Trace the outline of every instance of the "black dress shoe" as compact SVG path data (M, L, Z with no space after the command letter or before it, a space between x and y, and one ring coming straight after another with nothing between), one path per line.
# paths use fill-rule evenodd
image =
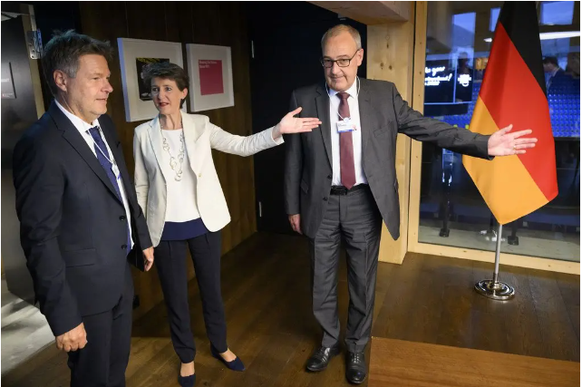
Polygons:
M317 372L326 369L331 358L339 354L340 350L339 345L331 347L326 347L322 346L317 349L308 360L306 366L307 371Z
M364 352L358 353L348 352L346 368L346 377L349 382L353 384L361 384L365 380L367 372L367 366L365 362Z

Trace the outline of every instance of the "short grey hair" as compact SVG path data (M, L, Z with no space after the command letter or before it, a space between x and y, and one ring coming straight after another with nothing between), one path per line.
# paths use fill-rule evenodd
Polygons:
M53 75L56 70L61 71L71 78L75 78L79 67L79 58L84 55L94 54L103 56L109 64L113 56L113 51L110 44L76 32L72 29L63 33L56 31L53 37L45 46L42 58L42 66L46 81L53 96L56 96L59 90L54 81Z
M350 33L356 44L358 50L362 48L361 37L359 32L354 28L348 25L340 24L333 27L326 31L322 38L321 43L321 47L322 51L323 51L328 40L333 37L337 36L344 32Z

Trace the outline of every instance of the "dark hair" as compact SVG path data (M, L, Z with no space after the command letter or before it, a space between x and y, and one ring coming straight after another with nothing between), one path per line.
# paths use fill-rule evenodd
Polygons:
M75 78L79 67L79 58L84 55L94 54L103 56L109 64L113 56L113 52L109 42L100 41L86 35L80 34L71 29L63 33L56 30L52 39L45 46L42 58L42 68L51 93L56 96L59 90L56 85L53 77L54 71L59 70L63 72L72 78Z
M144 68L143 75L144 82L149 88L151 84L152 79L157 78L167 79L175 81L178 88L181 91L188 87L189 83L189 78L187 72L178 65L168 62L158 62L156 63L151 63Z
M543 58L543 64L553 64L557 67L558 66L558 62L556 57L550 56Z

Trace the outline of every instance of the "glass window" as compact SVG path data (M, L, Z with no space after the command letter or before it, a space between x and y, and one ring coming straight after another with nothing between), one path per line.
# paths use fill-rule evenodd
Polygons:
M475 28L476 12L469 13L457 14L453 16L453 46L472 46L473 44L475 33Z
M490 12L490 22L489 31L493 32L495 30L499 15L500 11L500 8L492 8Z
M544 56L547 94L555 143L559 196L544 207L504 227L502 251L520 255L538 256L565 260L580 261L580 72L579 60L580 52L579 24L564 28L569 31L579 31L576 36L556 39L546 33L548 28L542 28L542 54ZM474 2L474 12L455 13L447 22L453 27L450 42L437 41L437 37L428 36L425 75L425 114L455 126L468 128L478 96L489 55L491 33L495 28L500 9L481 2ZM475 249L494 251L497 228L494 218L462 164L462 155L428 144L423 144L422 159L419 242ZM572 23L573 2L543 2L541 9L541 23ZM429 13L435 12L440 2L429 2ZM434 23L443 23L447 21L430 19Z
M542 25L568 25L572 24L574 11L574 1L553 1L551 2L541 2L541 8L540 19Z
M475 22L476 12L468 13L458 14L454 15L453 19L453 23L456 27L463 28L467 32L474 34L475 30Z

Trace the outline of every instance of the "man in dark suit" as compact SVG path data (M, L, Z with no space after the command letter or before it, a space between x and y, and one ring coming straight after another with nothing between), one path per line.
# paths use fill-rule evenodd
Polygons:
M129 358L132 318L133 284L127 257L132 248L142 248L147 271L153 263L153 250L145 220L137 202L134 186L130 178L112 120L106 114L108 96L113 90L109 82L110 72L107 64L112 52L109 44L70 31L56 36L47 44L43 58L43 68L48 84L55 99L45 114L24 133L14 150L14 182L16 190L16 207L21 226L21 242L33 280L36 298L56 338L56 346L68 353L68 364L71 370L71 386L125 386L125 371Z
M558 61L556 57L548 56L543 59L543 66L545 74L546 80L546 88L547 94L555 94L560 92L559 88L565 86L573 80L572 76L568 74L559 66ZM562 89L562 93L564 92Z
M337 274L340 244L343 238L347 252L348 280L350 299L345 342L348 350L346 376L351 383L359 384L365 380L367 368L364 357L364 351L371 334L374 297L382 218L394 239L399 237L400 215L395 165L396 137L399 132L418 140L428 141L457 152L484 158L494 156L524 153L526 148L534 146L536 139L519 138L531 130L509 133L511 125L490 136L483 136L430 119L411 109L401 97L392 83L357 78L357 70L364 58L359 33L352 27L341 25L329 30L322 39L323 63L326 83L295 90L291 99L291 108L302 107L301 115L319 118L322 122L319 131L286 137L285 203L291 226L295 231L306 235L310 239L313 279L312 286L313 312L323 331L322 343L307 362L306 368L310 371L320 371L326 368L331 357L339 353L339 337L340 327L337 310Z

